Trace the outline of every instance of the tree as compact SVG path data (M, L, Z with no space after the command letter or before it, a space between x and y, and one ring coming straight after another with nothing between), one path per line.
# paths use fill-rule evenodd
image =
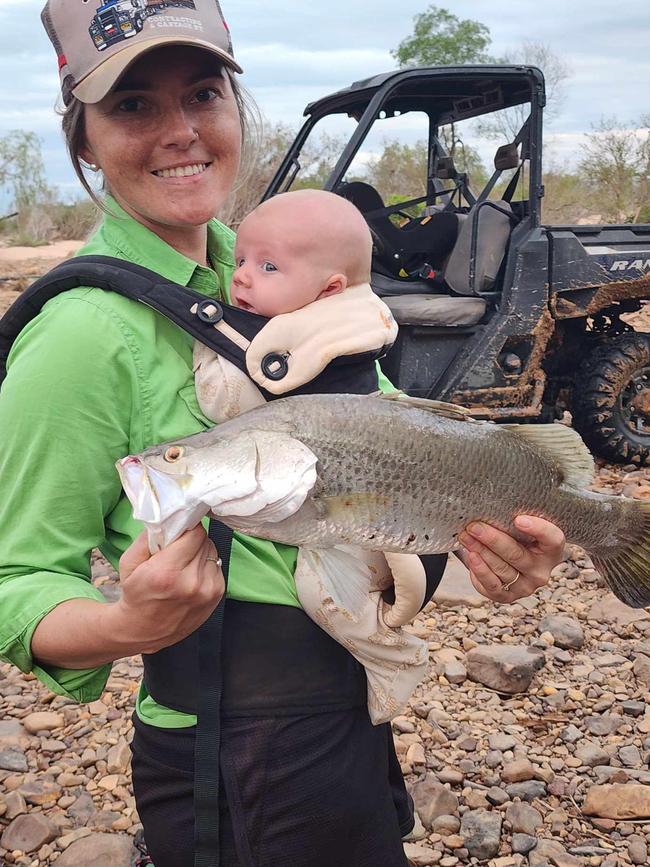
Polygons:
M591 189L604 220L627 223L637 222L650 197L650 116L647 115L627 126L622 124L614 117L604 120L588 135L579 169Z
M33 133L15 129L0 138L0 188L9 193L13 207L20 210L47 196L50 192L45 180L40 139Z
M536 66L543 72L545 80L546 104L544 114L546 122L552 120L560 111L564 95L563 86L571 72L569 65L547 45L530 41L523 43L520 49L510 53L498 62L516 65L520 64ZM476 133L485 138L499 140L503 143L513 140L529 114L529 103L523 104L490 114L478 121Z
M391 53L402 67L437 65L454 65L493 62L487 51L491 43L491 35L487 26L475 20L459 18L443 8L431 4L426 11L415 16L413 34L401 41L397 49Z

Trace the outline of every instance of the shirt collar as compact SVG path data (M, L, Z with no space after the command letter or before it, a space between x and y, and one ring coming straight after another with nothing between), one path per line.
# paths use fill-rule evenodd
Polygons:
M213 271L201 265L176 250L126 212L111 196L106 196L105 203L108 210L98 231L98 240L105 249L107 245L116 256L153 270L166 279L186 286L191 285L204 294L229 296L229 287L234 265L233 255L234 233L216 220L208 222L208 251L217 275L216 281ZM92 237L79 254L91 254L95 245Z

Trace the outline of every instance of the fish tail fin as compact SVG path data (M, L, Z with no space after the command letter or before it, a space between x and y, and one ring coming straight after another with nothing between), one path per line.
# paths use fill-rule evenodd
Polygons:
M603 577L612 591L619 599L630 607L639 608L650 606L650 502L637 502L633 503L631 510L628 532L621 537L621 544L609 554L604 555L602 551L589 553L594 565Z

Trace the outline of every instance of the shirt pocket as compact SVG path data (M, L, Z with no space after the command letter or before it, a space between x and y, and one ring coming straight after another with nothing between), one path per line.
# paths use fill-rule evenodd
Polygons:
M204 429L215 427L215 422L210 419L206 416L202 412L198 402L195 389L194 384L190 384L180 389L178 393L179 397L183 402L193 417L200 422Z

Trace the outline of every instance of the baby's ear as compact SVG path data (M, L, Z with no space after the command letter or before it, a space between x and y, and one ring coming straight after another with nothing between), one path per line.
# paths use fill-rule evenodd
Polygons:
M318 298L323 298L338 294L345 290L347 288L348 282L347 278L343 273L338 273L331 276L326 280L324 289L319 294Z

